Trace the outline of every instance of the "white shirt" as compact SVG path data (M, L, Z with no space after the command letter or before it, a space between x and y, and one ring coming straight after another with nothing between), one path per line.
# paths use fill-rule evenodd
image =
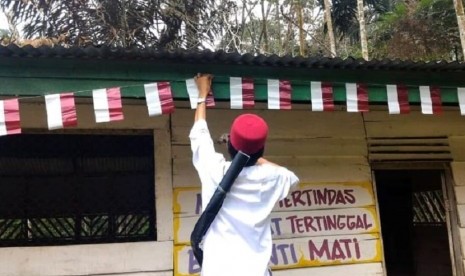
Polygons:
M270 214L277 201L285 198L288 194L291 187L299 181L294 173L283 167L270 164L262 164L243 168L225 199L223 205L204 238L203 244L204 258L202 270L202 276L268 276L267 268L271 256L272 244ZM203 209L207 205L230 164L225 159L223 155L215 152L214 146L205 120L198 120L190 131L191 148L193 152L193 163L199 175L202 185L202 195Z

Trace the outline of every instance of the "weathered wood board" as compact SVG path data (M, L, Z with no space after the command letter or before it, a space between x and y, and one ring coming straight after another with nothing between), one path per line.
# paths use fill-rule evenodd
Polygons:
M464 228L465 226L465 205L461 204L458 204L460 205L457 205L457 213L459 221L458 222L460 226L460 227Z
M363 234L359 235L348 235L326 236L276 240L273 244L272 255L270 261L273 269L286 269L319 266L361 263L380 262L382 257L381 248L381 243L379 238L379 234ZM199 275L200 269L189 246L175 246L175 265L174 270L175 276L192 275Z
M269 140L293 139L297 140L301 139L312 138L351 137L365 137L362 114L351 114L340 112L308 112L308 110L294 110L291 112L280 112L278 117L276 112L271 110L251 110L247 112L255 113L262 117L267 121L270 130L269 135ZM193 123L193 111L189 109L177 109L172 116L172 143L176 145L185 145L189 143L188 139L188 135ZM230 110L212 109L208 111L208 116L216 119L208 121L212 137L219 137L224 133L228 133L231 124L235 117L243 113L243 110Z
M277 116L275 112L267 110L253 110L253 112L263 116L269 124L270 130L265 151L265 157L271 161L288 168L296 173L302 181L313 182L336 182L371 181L371 173L367 157L367 145L362 116L335 112L331 113L309 113L305 110L297 110ZM189 145L188 135L193 123L192 118L192 110L179 109L172 116L172 135L173 187L186 187L199 186L200 182L197 173L192 164L192 155ZM217 142L221 135L229 132L230 122L244 111L211 109L208 114L216 119L208 121L209 127L213 141ZM225 144L216 143L215 147L217 151L227 156Z
M373 111L363 114L367 133L367 137L428 137L451 136L460 136L465 135L465 117L460 115L460 112L454 111L445 111L439 116L431 116L425 115L420 112L412 112L409 114L394 116L384 111ZM426 127L417 127L419 126L428 126Z
M379 233L379 223L377 219L376 209L373 205L372 207L322 210L306 211L278 212L271 213L271 225L273 240L299 237L308 237L334 235L374 233ZM199 217L193 216L191 217L183 217L175 218L174 225L175 238L174 241L176 245L188 245L191 233Z
M169 226L173 223L172 200L173 196L172 181L172 166L171 162L154 162L155 182L156 209L157 217L156 221L157 225L157 241L169 241L173 240L173 235L172 228ZM155 155L158 160L169 160L171 156L171 148L169 145L170 134L168 129L162 129L160 130L155 130L154 135Z
M288 197L277 204L274 211L286 211L328 209L341 208L348 208L370 206L375 204L372 184L368 182L329 183L316 183L302 182L292 191ZM200 187L189 187L187 188L178 188L174 189L173 199L174 213L178 217L199 215L201 212L202 201L201 203Z
M367 156L367 150L366 139L363 137L316 137L314 138L310 138L297 140L291 138L276 140L267 139L265 153L268 156L348 156ZM173 145L173 158L184 158L192 156L190 145ZM220 137L211 137L215 143L215 150L227 156L227 144L221 141Z
M458 205L465 205L465 186L455 186L454 189L456 197L456 201Z
M454 182L454 184L457 186L465 186L465 162L453 162L452 161L451 166Z
M61 246L19 247L14 247L0 248L0 258L3 265L0 265L0 275L41 275L54 276L77 275L120 275L144 272L148 273L168 271L173 269L173 246L172 242L167 241L165 242L148 242L126 243L100 244Z
M453 160L456 161L465 161L465 136L451 136L453 137L449 137L450 150L451 150Z
M266 156L271 161L277 163L293 171L299 178L303 182L350 182L371 181L371 170L366 157L360 156L331 157L325 156ZM182 187L187 187L200 186L200 182L198 175L193 166L191 158L179 158L173 160L173 185L175 188Z

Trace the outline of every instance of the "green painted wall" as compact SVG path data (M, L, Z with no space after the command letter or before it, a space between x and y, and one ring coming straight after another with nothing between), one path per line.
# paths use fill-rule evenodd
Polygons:
M372 70L307 69L303 68L270 67L244 65L210 64L199 64L137 60L114 60L51 58L9 58L1 57L0 62L0 95L24 97L69 91L85 91L78 96L90 96L90 89L122 86L123 96L133 98L144 97L143 84L150 82L166 80L171 82L174 95L177 100L187 99L187 92L184 84L184 80L193 76L198 72L207 72L215 74L215 78L213 87L216 99L221 100L227 100L229 96L229 76L236 76L252 77L255 81L256 99L260 101L266 101L266 79L277 78L292 80L293 92L292 97L294 101L308 102L310 98L309 89L309 81L328 81L333 83L335 102L345 102L345 82L358 82L368 84L370 102L375 104L386 102L386 93L385 84L406 84L409 89L409 98L411 103L418 103L420 99L418 85L437 85L441 87L443 104L457 104L456 86L465 86L465 73L455 72L442 73L426 72L403 72Z

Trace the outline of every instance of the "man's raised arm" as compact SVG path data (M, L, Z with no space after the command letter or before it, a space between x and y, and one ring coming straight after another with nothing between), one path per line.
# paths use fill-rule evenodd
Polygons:
M199 95L196 112L195 113L195 121L201 120L205 120L206 118L206 99L208 95L211 90L211 84L213 76L210 74L199 74L195 77L195 81L197 85L199 91Z

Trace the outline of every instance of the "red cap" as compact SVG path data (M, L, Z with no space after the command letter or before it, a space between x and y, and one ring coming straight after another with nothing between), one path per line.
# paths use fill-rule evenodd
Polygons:
M253 154L264 148L264 147L268 132L268 127L265 121L260 117L256 115L252 114L244 114L237 117L234 121L231 127L230 134L230 140L231 144L236 150L241 151L247 154Z

